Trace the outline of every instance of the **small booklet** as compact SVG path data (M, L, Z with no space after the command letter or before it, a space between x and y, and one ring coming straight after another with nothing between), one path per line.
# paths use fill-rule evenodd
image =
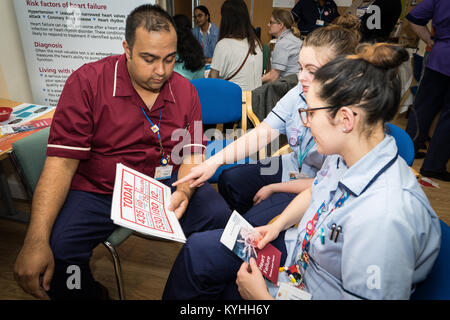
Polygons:
M52 119L50 118L45 118L47 119L35 120L31 121L21 125L8 125L0 126L0 131L2 135L11 134L33 130L47 127L51 125Z
M119 163L116 167L116 175L112 201L111 218L115 224L131 229L144 234L185 243L186 239L180 224L174 212L168 210L171 194L171 189L167 186L150 177Z
M271 244L267 244L261 251L256 247L257 243L261 236L238 212L234 211L231 216L225 228L220 240L223 244L243 260L247 262L253 257L256 261L258 267L262 273L267 279L277 285L281 256L281 252Z

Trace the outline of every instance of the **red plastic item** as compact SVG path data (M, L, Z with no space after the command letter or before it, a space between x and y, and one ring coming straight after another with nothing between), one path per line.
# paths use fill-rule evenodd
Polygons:
M12 108L6 107L0 107L0 122L2 122L8 120L12 111Z

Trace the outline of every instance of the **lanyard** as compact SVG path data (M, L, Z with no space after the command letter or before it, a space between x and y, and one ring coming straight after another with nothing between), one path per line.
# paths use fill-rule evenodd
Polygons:
M315 143L312 137L311 137L303 153L301 151L301 142L299 145L298 157L299 171L301 171L302 165L304 160L313 146L315 145Z
M320 20L322 20L322 17L325 9L325 5L324 8L323 6L321 10L318 6L318 11L320 16Z
M300 139L298 154L298 159L299 171L301 171L302 165L304 160L313 146L315 145L315 143L312 137L311 138L308 142L306 146L305 150L302 154L301 147L302 143L304 138L305 138L306 132L308 130L305 130L302 135Z
M151 125L151 129L157 136L158 140L161 150L161 156L160 163L163 165L167 165L169 161L168 157L165 156L165 152L163 147L161 138L160 133L160 129L159 129L161 121L163 108L161 108L160 112L160 116L159 120L158 125L153 124L153 123L146 113L145 112L143 108L141 106L141 109L144 114L144 115L148 121Z
M316 212L313 218L307 223L305 236L302 243L302 251L300 255L300 263L305 271L307 267L309 262L309 256L310 242L315 233L316 225L320 217L325 210L325 203L324 201ZM349 193L346 191L344 191L341 197L336 202L334 207L329 214L330 214L336 209L342 207L345 202L349 197Z
M309 256L308 254L310 246L310 242L315 232L316 225L320 217L325 210L325 203L324 201L316 212L313 218L307 223L306 227L306 231L304 239L302 243L302 250L296 263L288 268L286 267L281 267L279 272L285 272L287 273L292 284L301 289L304 290L305 286L303 277L300 270L300 266L302 266L305 272L309 262ZM349 193L345 191L336 203L334 208L330 211L330 215L336 208L340 208L349 197Z

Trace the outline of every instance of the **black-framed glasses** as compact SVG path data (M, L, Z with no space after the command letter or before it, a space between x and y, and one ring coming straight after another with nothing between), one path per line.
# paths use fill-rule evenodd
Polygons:
M299 108L298 110L302 123L306 126L308 123L310 119L310 115L313 111L325 109L330 109L341 108L344 106L326 106L328 107L310 108ZM353 111L352 111L354 115L357 115L357 113Z
M269 20L269 24L271 25L276 24L281 24L281 23L277 21Z

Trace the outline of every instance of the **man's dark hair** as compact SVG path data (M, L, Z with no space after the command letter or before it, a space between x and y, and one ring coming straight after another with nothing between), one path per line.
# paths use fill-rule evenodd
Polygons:
M131 50L134 44L135 38L136 29L141 26L145 28L148 32L155 31L157 32L162 31L170 32L170 24L175 30L175 24L171 16L167 12L157 5L152 5L146 4L138 7L133 10L128 16L126 22L125 38Z

